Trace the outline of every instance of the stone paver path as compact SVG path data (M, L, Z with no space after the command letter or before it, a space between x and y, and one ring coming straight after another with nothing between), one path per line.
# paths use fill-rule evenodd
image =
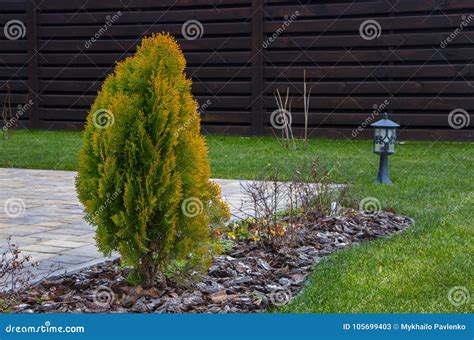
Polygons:
M38 262L39 266L34 269L36 278L70 272L106 260L103 255L96 249L94 238L94 228L86 223L83 219L83 208L77 198L74 184L75 172L63 171L17 169L0 169L0 251L4 251L7 246L7 237L12 236L13 243L18 245L23 254L31 256L32 261ZM241 191L241 182L237 180L218 180L214 180L221 185L223 198L230 204L234 219L244 217L250 210Z

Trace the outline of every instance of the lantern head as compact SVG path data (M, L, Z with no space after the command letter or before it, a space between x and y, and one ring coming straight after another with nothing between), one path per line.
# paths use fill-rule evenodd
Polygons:
M374 139L373 152L377 154L386 155L395 154L396 130L400 125L392 121L388 117L388 115L385 111L383 119L382 119L370 125L375 128L374 135Z

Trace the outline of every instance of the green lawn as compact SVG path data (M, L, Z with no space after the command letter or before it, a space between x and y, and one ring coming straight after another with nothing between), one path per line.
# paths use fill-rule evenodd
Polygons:
M289 304L278 311L287 312L403 312L437 313L442 312L474 312L474 143L410 142L398 146L398 153L390 158L393 186L382 186L373 184L377 165L377 157L371 153L371 143L367 141L352 141L319 139L311 140L307 148L290 152L282 149L274 138L207 137L212 165L213 176L220 178L253 178L266 164L277 163L281 168L281 179L288 179L298 161L318 155L322 160L335 167L335 181L342 183L351 182L359 197L376 197L385 209L391 208L416 220L416 224L405 233L388 239L371 242L335 254L318 265L304 291ZM77 156L81 143L80 132L41 132L15 131L10 139L0 139L0 167L43 168L73 170L78 166ZM470 302L457 307L448 302L448 291L455 286L463 286L471 292Z

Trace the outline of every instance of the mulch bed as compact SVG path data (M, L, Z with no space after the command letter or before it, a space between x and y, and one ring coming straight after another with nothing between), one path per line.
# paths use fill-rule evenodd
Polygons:
M156 288L146 289L128 285L125 279L127 269L121 268L118 261L104 263L78 272L53 279L44 280L27 291L22 293L12 311L19 313L159 313L243 313L262 312L272 306L285 304L300 291L313 267L325 257L337 250L365 241L401 232L413 223L411 219L388 212L380 212L372 214L349 210L342 215L318 219L298 226L288 242L272 247L260 247L258 242L246 241L237 242L230 254L215 257L214 261L207 274L196 283L182 287L173 285L163 289Z

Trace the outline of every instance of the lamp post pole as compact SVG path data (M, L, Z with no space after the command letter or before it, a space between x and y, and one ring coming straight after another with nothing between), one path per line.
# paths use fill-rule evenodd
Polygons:
M389 175L388 156L389 155L381 154L380 157L379 167L377 175L376 182L382 184L392 184L392 182Z

